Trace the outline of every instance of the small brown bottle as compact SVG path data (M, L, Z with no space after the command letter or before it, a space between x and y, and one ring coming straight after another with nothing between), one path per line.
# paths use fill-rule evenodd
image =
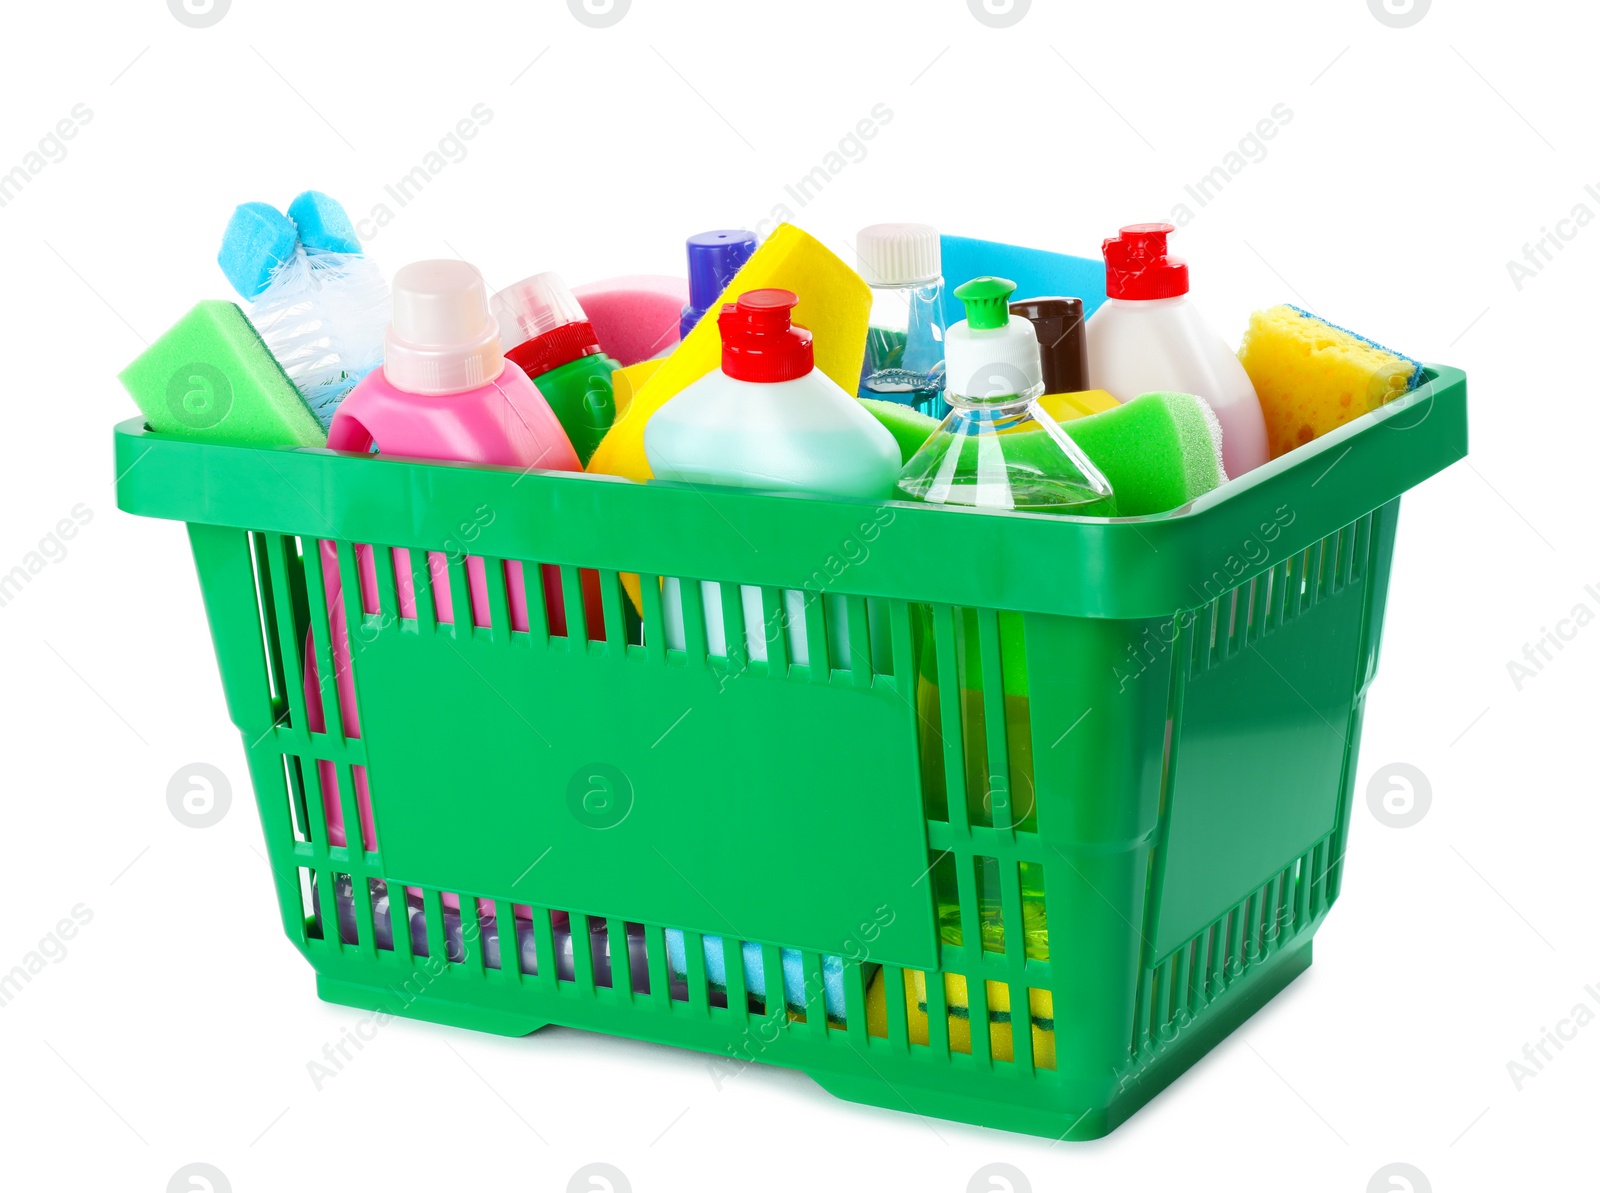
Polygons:
M1088 389L1083 306L1081 299L1060 297L1042 297L1011 303L1010 314L1027 319L1034 327L1039 344L1046 394L1071 394Z

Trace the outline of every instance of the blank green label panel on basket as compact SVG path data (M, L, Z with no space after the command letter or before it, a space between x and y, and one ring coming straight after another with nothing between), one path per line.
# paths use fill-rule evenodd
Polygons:
M720 676L709 670L570 656L557 639L548 647L474 632L441 650L408 624L375 630L375 620L363 630L357 671L374 811L386 871L396 880L497 897L928 969L937 962L912 708L883 678L871 689L744 673ZM437 700L435 694L481 688L482 700Z

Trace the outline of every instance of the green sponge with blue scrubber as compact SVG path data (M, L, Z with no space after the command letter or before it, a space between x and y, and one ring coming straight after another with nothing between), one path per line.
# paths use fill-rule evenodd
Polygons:
M1411 391L1421 382L1424 369L1420 362L1288 304L1253 313L1239 355L1262 408L1272 458L1276 458Z

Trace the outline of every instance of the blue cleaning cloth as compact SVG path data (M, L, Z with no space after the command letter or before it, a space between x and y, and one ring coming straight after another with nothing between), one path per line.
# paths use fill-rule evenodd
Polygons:
M354 227L345 210L336 200L319 191L309 190L297 196L287 208L288 216L298 230L300 242L309 250L350 254L360 254L362 249Z
M273 270L294 255L298 238L294 222L266 203L249 202L238 206L229 220L218 255L218 263L230 283L244 299L254 299L266 289Z
M1086 318L1106 301L1105 261L978 239L946 235L941 237L942 269L948 289L977 277L997 276L1006 278L1018 284L1013 301L1052 296L1073 297L1083 300Z
M789 1009L804 1013L807 1004L805 972L800 950L785 948L780 951L785 1001ZM831 1020L844 1021L845 1005L842 958L825 954L822 959L825 1013ZM749 993L764 1000L767 994L762 949L758 943L743 942L741 948L746 988ZM708 934L702 938L706 975L712 986L725 991L727 974L722 937ZM681 930L667 929L665 933L669 967L675 978L683 978L687 974L685 936Z

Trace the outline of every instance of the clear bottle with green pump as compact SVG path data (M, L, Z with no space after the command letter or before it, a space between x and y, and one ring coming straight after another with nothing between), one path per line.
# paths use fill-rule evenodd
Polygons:
M933 503L1030 512L1110 512L1111 485L1037 400L1045 392L1037 335L1028 320L1011 316L1008 303L1016 284L1003 278L985 277L966 282L953 293L965 306L967 318L950 327L945 339L949 414L902 470L896 489L901 496Z

